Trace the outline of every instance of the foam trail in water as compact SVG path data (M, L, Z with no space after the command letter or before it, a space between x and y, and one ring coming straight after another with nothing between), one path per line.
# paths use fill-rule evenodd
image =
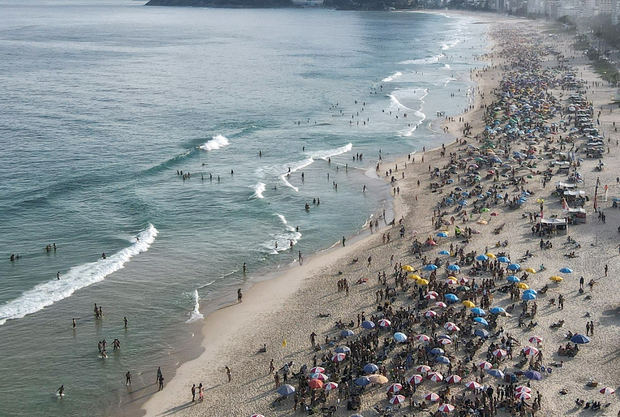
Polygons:
M416 59L410 60L406 60L399 63L399 64L406 65L430 64L437 63L444 55L445 54L440 54L431 57Z
M259 182L253 186L254 192L253 197L255 198L262 199L264 198L263 193L265 191L266 187L265 183Z
M190 323L204 318L204 316L199 310L200 305L199 304L200 299L197 288L194 292L193 296L194 300L194 308L192 312L190 312L190 316L186 323Z
M327 161L329 158L348 152L352 150L352 143L348 143L348 144L338 148L328 150L318 151L312 152L307 154L314 160L321 159Z
M388 97L390 98L391 106L397 108L395 109L414 110L402 104L393 94L389 94Z
M220 134L217 135L212 137L212 139L208 141L204 144L199 147L199 148L203 150L210 151L220 149L230 144L229 139L224 136Z
M442 50L447 50L452 48L461 42L461 39L456 39L442 44Z
M75 291L103 280L110 274L123 268L126 263L134 256L147 251L156 238L158 230L150 223L147 228L138 235L139 240L130 246L106 258L73 267L57 280L50 281L37 285L32 289L24 292L21 296L0 306L0 325L11 319L17 319L25 317L72 295Z
M390 82L403 75L402 74L402 73L398 71L391 75L387 77L382 80L384 82Z
M291 242L293 246L297 243L302 236L303 235L290 225L289 226L287 219L283 215L279 213L273 214L278 217L284 226L286 231L282 233L272 234L273 239L262 245L272 254L276 254L291 248ZM277 249L275 244L277 241Z
M299 191L299 189L291 184L288 180L287 178L289 173L293 173L310 165L314 162L313 158L308 158L290 167L289 166L290 170L289 172L288 168L286 173L280 175L280 179L284 182L285 185L291 188L297 192Z

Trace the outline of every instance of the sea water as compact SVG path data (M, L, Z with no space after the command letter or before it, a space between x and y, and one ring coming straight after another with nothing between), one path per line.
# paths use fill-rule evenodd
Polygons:
M435 113L456 114L471 102L469 73L484 49L485 26L473 18L402 12L343 12L319 9L244 10L146 7L136 1L2 0L0 4L0 236L0 416L71 416L116 414L147 399L151 389L137 389L154 383L157 364L169 375L182 357L189 355L204 315L266 273L293 266L300 250L306 257L359 230L371 218L390 206L390 191L374 168L380 155L384 160L447 142ZM108 341L108 359L98 356L97 341ZM130 369L135 390L126 390L123 375ZM103 308L103 318L97 321L92 313L95 302ZM64 383L66 396L61 400L53 393ZM115 337L121 341L121 352L111 352ZM192 174L185 181L176 171ZM10 254L21 255L11 263Z

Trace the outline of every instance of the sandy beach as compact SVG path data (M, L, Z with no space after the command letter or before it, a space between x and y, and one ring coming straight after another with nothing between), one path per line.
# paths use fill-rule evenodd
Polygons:
M615 91L590 70L586 57L573 50L570 36L549 31L543 22L504 18L483 14L479 20L495 22L491 28L492 46L484 58L487 65L471 74L477 84L472 110L444 122L444 126L457 140L444 148L413 154L390 163L382 163L378 172L399 189L394 198L394 219L379 220L379 227L364 237L319 253L275 278L257 283L243 295L243 302L220 309L204 318L201 356L181 365L162 391L152 396L142 409L149 416L285 416L309 414L290 395L279 402L270 361L284 384L284 365L292 362L286 381L299 392L306 390L312 366L323 366L330 380L339 384L322 402L321 389L307 390L303 403L321 415L348 416L358 413L366 417L381 416L441 415L439 405L454 405L453 415L473 415L473 409L483 410L480 415L620 415L618 393L600 394L601 388L617 389L620 379L620 362L617 349L620 344L620 283L616 278L620 270L620 208L612 208L612 197L620 197L620 155L615 122L620 123L618 105L608 105ZM568 189L583 191L587 221L539 236L531 231L540 222L541 202L544 219L564 220L563 199L555 194L557 182L574 184ZM601 157L586 157L586 136L569 121L571 102L581 89L584 109L592 102L592 123L604 138ZM557 349L570 343L569 333L586 335L587 322L593 322L594 330L575 356L560 356ZM533 65L528 70L541 75L521 78L510 72L516 61ZM502 254L521 267L513 273L521 282L506 282L509 264L497 261ZM355 384L365 374L384 373L387 383ZM473 320L477 314L461 303L467 300L484 310L487 327ZM443 375L443 381L430 381L417 367L426 364ZM192 402L191 386L204 384L204 402ZM477 367L483 360L508 379L497 378ZM343 361L336 364L331 360L338 346L347 346ZM513 116L523 133L509 133L505 126ZM516 386L530 386L532 396L515 397ZM424 380L413 390L405 381L418 373ZM602 403L598 411L577 403L577 399ZM490 134L486 117L492 114L499 121ZM523 301L525 288L536 289L535 299ZM519 95L521 86L537 96L531 100ZM370 331L361 326L362 317L377 324ZM449 385L447 376L460 374L462 382ZM513 93L499 104L497 95L504 90ZM372 361L378 366L374 373L361 370ZM481 385L476 391L465 387L471 380ZM446 322L454 322L461 330L444 329ZM408 338L402 343L393 338L396 331ZM423 400L428 393L436 393L438 401ZM387 327L377 325L382 317L392 321ZM524 119L543 114L534 125ZM446 294L458 295L457 302L449 303ZM530 345L538 354L520 353ZM538 373L540 380L526 376L530 370ZM551 162L566 159L570 168ZM426 270L429 264L439 264L435 272ZM414 242L420 243L420 253L414 253ZM447 265L458 265L460 271L450 271ZM343 337L341 331L349 329L353 336ZM550 281L551 276L561 276L562 282ZM493 307L501 308L501 314L490 313ZM449 364L436 360L440 356L449 359ZM534 157L516 158L514 152ZM473 258L488 253L491 259ZM580 276L586 285L580 293ZM346 280L346 291L337 284ZM599 158L605 164L598 172ZM461 208L456 201L468 200ZM225 366L231 369L230 383ZM541 343L529 341L536 335ZM413 273L425 279L411 279ZM441 348L441 355L429 352Z

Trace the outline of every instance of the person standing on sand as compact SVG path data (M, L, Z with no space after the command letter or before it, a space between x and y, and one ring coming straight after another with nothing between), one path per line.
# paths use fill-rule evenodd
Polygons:
M229 384L232 381L231 370L228 366L225 366L226 372L228 379Z
M346 240L345 236L344 235L342 238L342 245L344 248Z
M196 385L194 383L191 388L192 400L190 401L195 402L196 389Z
M270 362L269 369L269 374L272 374L274 372L275 368L274 363L274 359L272 358Z
M608 266L609 265L605 264L604 269L604 276L607 277L608 275Z

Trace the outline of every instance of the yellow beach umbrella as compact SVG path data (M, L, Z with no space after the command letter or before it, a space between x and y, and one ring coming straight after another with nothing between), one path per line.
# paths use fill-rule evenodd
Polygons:
M419 279L416 281L418 285L423 286L427 286L429 283L429 281L425 279Z
M496 259L496 256L492 253L486 253L486 257L487 256L492 259Z
M475 305L472 301L468 300L466 300L461 303L468 308L474 308L475 306Z
M478 220L477 223L483 225L485 225L489 223L486 220L482 219L480 220Z
M448 277L447 279L455 281L459 280L454 276L448 276Z
M378 374L375 374L368 376L369 380L373 383L382 384L384 384L388 382L388 378L382 375Z
M410 265L404 265L403 267L402 265L402 270L409 272L413 272L414 270L414 268Z
M527 267L529 268L526 268L526 271L529 273L535 274L536 272L537 271L533 268L531 267Z
M410 274L409 273L408 278L411 279L417 280L422 279L422 277L416 274Z
M519 282L517 285L518 288L525 290L529 289L529 287L526 283L522 282Z
M563 281L563 278L559 276L551 276L549 279L552 281L556 282L560 282Z

